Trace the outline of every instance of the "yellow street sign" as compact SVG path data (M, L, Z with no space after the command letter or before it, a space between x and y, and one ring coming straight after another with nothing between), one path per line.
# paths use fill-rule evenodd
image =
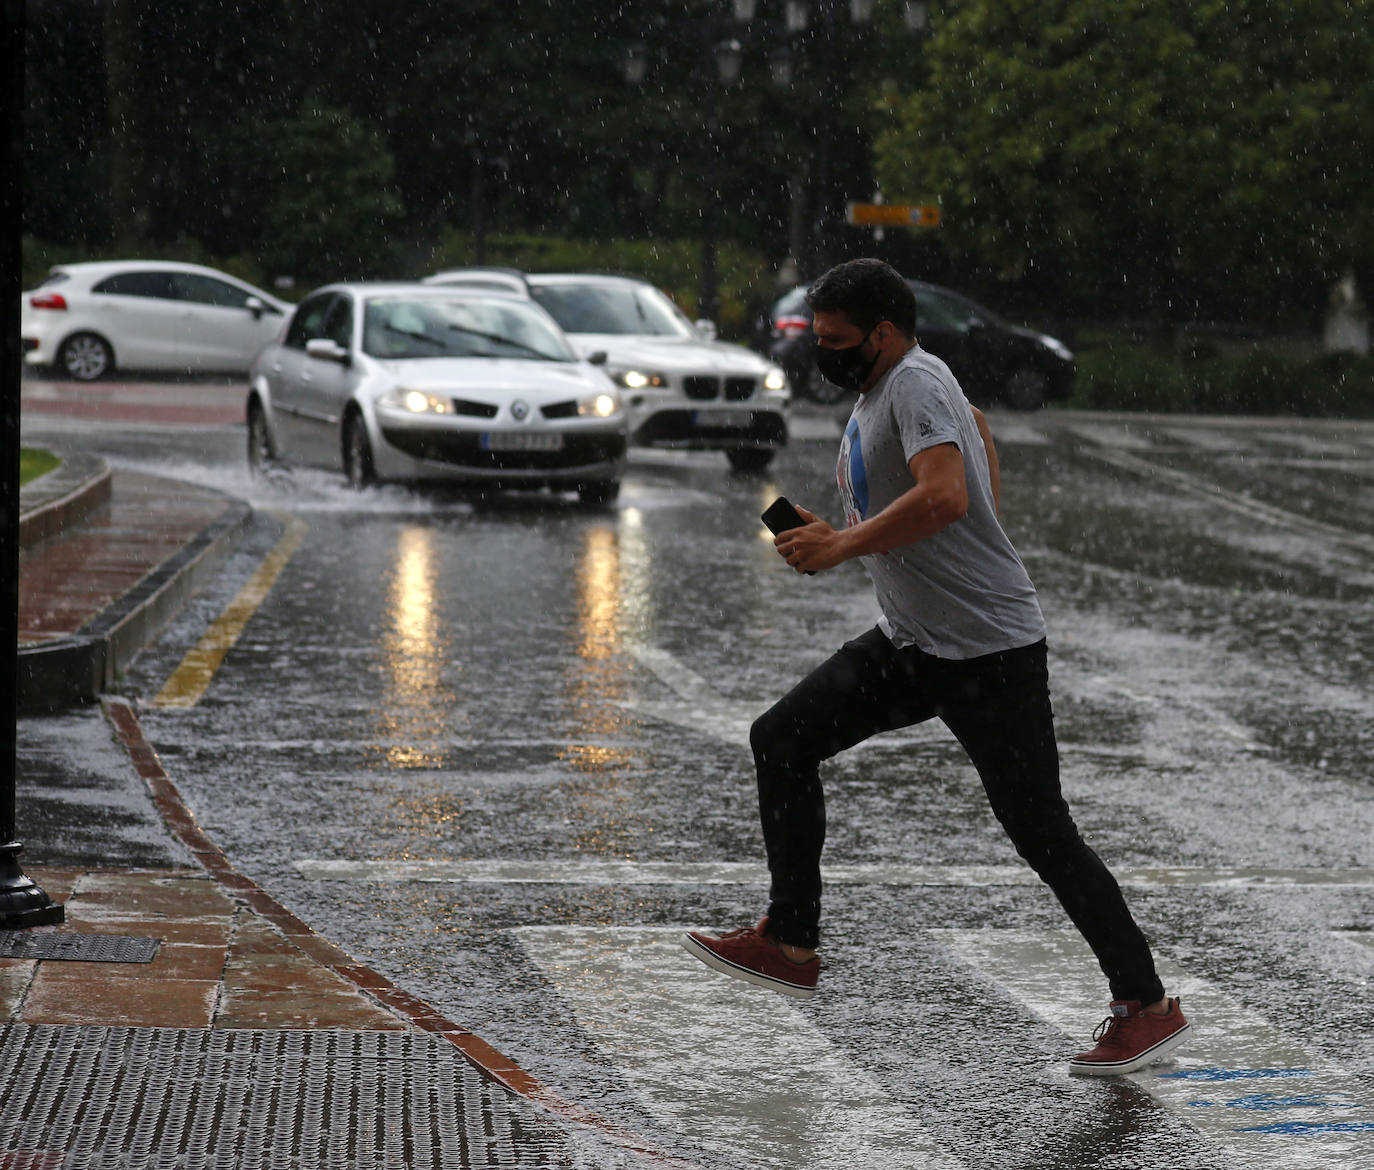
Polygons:
M940 208L935 205L886 204L849 202L847 206L847 221L851 226L898 227L934 227L940 224Z

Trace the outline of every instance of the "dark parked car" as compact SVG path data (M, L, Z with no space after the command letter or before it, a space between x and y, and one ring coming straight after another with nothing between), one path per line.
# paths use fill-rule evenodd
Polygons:
M1053 337L1007 323L977 303L949 289L914 280L909 282L917 299L917 336L922 347L945 361L958 378L968 398L977 405L1000 403L1019 409L1035 410L1047 402L1070 395L1075 371L1073 354L1063 343ZM797 394L823 402L836 401L845 393L821 378L814 365L815 339L811 329L812 314L805 301L805 287L797 287L780 298L770 309L767 338L762 348L782 367Z

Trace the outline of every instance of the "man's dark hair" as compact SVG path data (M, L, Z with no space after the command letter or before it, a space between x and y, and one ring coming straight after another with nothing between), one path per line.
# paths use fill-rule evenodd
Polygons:
M867 332L883 321L890 321L905 337L915 336L916 302L912 289L901 275L885 262L872 258L861 258L839 264L822 275L807 290L804 299L813 312L843 312L854 325Z

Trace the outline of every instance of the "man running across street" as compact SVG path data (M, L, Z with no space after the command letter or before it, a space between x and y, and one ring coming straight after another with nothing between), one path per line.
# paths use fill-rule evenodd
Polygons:
M1047 677L1045 627L1035 589L997 518L998 464L986 421L968 402L948 366L915 343L915 299L904 278L880 260L862 259L838 265L808 290L821 374L859 395L841 443L837 471L847 524L839 530L803 507L804 526L777 535L776 549L797 572L819 572L860 557L874 584L882 616L877 626L844 645L754 723L751 733L771 888L768 912L758 925L721 935L687 934L686 948L713 968L745 981L806 999L816 990L825 813L819 763L879 733L940 717L970 756L995 814L1019 853L1052 890L1097 957L1112 992L1111 1014L1095 1035L1097 1046L1070 1061L1070 1071L1098 1076L1131 1072L1161 1058L1182 1040L1188 1026L1177 1000L1166 998L1150 950L1111 873L1081 837L1062 796Z

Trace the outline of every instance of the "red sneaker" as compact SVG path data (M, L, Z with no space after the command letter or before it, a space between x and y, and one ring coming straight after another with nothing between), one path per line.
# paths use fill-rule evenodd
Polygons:
M766 917L756 927L734 930L718 938L689 931L684 940L685 949L709 966L732 977L802 999L813 997L817 985L820 962L816 956L804 962L793 961L784 954L778 941L766 935Z
M1112 1013L1094 1032L1094 1039L1099 1042L1092 1050L1074 1057L1068 1066L1071 1073L1102 1076L1126 1074L1140 1069L1163 1058L1181 1042L1189 1027L1177 999L1170 999L1168 1013L1159 1014L1145 1010L1138 1001L1114 1001L1110 1004Z

